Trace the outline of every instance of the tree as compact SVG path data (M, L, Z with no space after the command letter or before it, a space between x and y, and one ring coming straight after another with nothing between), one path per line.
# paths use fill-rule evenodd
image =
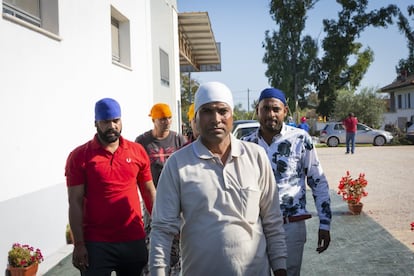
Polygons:
M307 11L313 7L318 0L272 0L270 6L270 13L275 21L279 26L278 31L273 31L271 35L269 31L266 31L263 46L266 51L263 60L268 66L265 74L269 79L271 86L276 87L284 91L289 100L289 106L291 110L296 110L296 106L299 102L305 106L305 89L303 89L309 81L310 77L310 68L317 55L317 42L309 36L300 37L305 27L306 15Z
M188 125L189 123L187 114L190 106L194 101L194 96L197 90L200 85L197 80L191 79L190 78L190 74L181 73L180 75L181 85L181 116L182 122L186 123Z
M362 45L354 41L360 37L362 31L368 26L381 27L386 27L393 22L391 17L397 14L398 8L394 5L390 5L386 8L366 12L368 0L336 0L342 5L342 9L338 14L338 21L323 19L324 30L327 34L322 43L325 53L321 60L317 62L318 66L313 79L317 88L320 104L317 110L322 116L329 116L335 108L337 96L337 91L345 88L354 91L359 85L362 79L373 59L373 51L369 48L361 51ZM355 57L356 61L353 65L349 65L350 57Z
M356 94L351 90L346 89L342 89L338 91L337 103L330 119L336 121L340 121L344 119L350 112L352 112L357 116L359 121L368 125L376 128L380 127L383 121L383 114L386 110L386 103L384 98L379 97L377 92L377 88L372 87L370 88L363 88L360 93Z
M263 46L266 50L263 60L268 66L266 73L270 84L283 90L290 101L289 108L294 111L298 102L302 108L308 105L307 98L311 91L317 91L319 104L317 111L323 116L328 116L334 111L338 90L345 89L355 90L359 85L368 68L372 62L374 54L370 48L363 49L363 45L355 41L368 26L385 27L393 23L392 18L397 14L398 8L394 5L368 12L366 12L368 0L336 0L342 7L337 20L323 20L324 31L326 35L322 42L322 47L324 51L322 58L317 58L318 48L317 42L309 36L300 37L304 29L307 11L314 7L318 0L272 0L270 6L270 13L280 29L271 34L266 30ZM354 64L349 62L355 60Z
M407 46L409 50L409 54L407 59L400 59L396 69L397 76L403 73L408 75L414 73L414 28L410 26L408 20L400 10L399 12L398 19L398 25L399 29L406 37L408 42ZM414 5L407 6L408 15L414 17Z

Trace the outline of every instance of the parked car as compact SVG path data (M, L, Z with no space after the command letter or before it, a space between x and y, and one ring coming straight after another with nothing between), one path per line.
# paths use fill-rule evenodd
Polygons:
M233 129L232 127L233 131L239 124L250 123L258 122L255 120L237 120L233 121Z
M414 143L414 124L413 124L407 128L406 136L407 140L408 140Z
M248 121L236 123L233 127L233 131L232 132L235 137L239 139L242 137L247 135L259 128L260 125L258 121L252 120L248 120ZM234 121L237 122L239 121Z
M372 144L376 146L381 146L392 141L393 136L390 132L382 130L373 129L359 122L357 126L357 131L355 139L355 143L360 144ZM346 131L344 125L340 122L330 122L325 125L324 129L320 133L319 141L322 143L326 143L329 147L335 147L341 144L346 143Z

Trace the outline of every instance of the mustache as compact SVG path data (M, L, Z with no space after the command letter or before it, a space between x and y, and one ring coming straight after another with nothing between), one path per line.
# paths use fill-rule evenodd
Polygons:
M105 130L104 135L111 134L120 135L120 132L117 131L113 129L110 129L106 131Z

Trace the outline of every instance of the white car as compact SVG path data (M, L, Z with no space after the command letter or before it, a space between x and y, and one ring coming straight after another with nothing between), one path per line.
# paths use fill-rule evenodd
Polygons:
M357 130L355 138L355 144L372 144L376 146L381 146L392 141L393 136L390 132L382 130L373 129L361 123L357 123ZM346 143L346 132L345 128L341 122L328 122L320 133L319 141L322 143L326 143L329 147L335 147L341 144Z
M251 121L247 122L244 122L235 124L235 125L232 132L235 137L239 139L244 136L245 136L258 129L260 125L258 121Z

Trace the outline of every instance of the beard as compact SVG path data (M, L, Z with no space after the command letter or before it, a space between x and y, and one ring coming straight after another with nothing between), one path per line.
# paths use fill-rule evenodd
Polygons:
M270 119L266 119L262 125L262 129L263 128L267 131L271 133L278 133L280 132L283 125L283 122L277 121L279 120Z
M108 144L112 143L118 140L121 134L122 133L115 130L111 129L110 129L104 132L102 132L98 127L97 129L97 133L101 141Z

